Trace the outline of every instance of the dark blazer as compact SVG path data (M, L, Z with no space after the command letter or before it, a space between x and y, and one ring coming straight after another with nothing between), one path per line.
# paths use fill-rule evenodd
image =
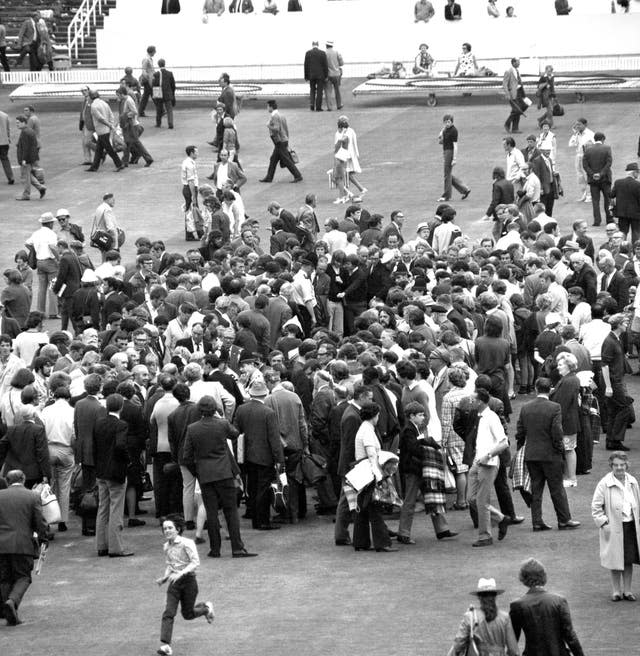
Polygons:
M398 235L398 247L403 246L404 240L396 223L392 221L384 227L380 239L380 248L388 248L388 239L390 235Z
M628 291L629 283L627 279L620 271L616 271L612 277L605 291L611 294L611 297L617 302L617 312L622 312L629 303L629 296Z
M33 532L37 532L40 538L44 539L48 529L48 524L43 520L40 501L37 495L21 485L12 485L5 489L0 491L0 525L2 529L0 533L0 554L7 554L34 555L35 547L32 536Z
M616 180L613 185L610 196L616 199L615 210L615 216L632 220L640 220L640 181L631 177L627 177Z
M533 172L539 179L541 187L541 193L545 195L552 193L554 181L552 172L546 164L542 156L538 155L532 159L531 164Z
M93 432L95 425L98 420L106 415L106 410L94 396L87 396L76 403L74 407L74 426L76 438L76 461L87 466L95 466L95 461L93 437Z
M355 459L355 436L362 422L358 409L350 402L344 411L340 424L341 437L340 442L340 451L338 467L338 474L343 476L350 470L351 466Z
M276 464L284 465L284 456L275 412L259 401L252 399L237 409L235 417L234 424L240 433L245 433L245 462L266 466L272 466Z
M562 418L561 422L564 435L573 435L577 434L580 426L579 409L580 382L575 374L569 374L560 378L553 392L550 396L550 400L560 405Z
M127 447L128 424L114 415L109 414L97 421L93 431L95 456L96 477L120 483L124 483L126 479L128 462Z
M346 275L341 276L345 282L344 293L345 294L343 299L345 304L357 304L362 303L366 304L367 294L367 273L362 267L358 267L352 272L350 276Z
M128 299L121 292L114 292L104 299L101 312L102 328L105 331L108 320L108 317L113 313L122 313L122 308Z
M323 51L318 48L313 48L305 53L304 68L304 78L306 81L319 79L324 80L328 77L328 64L326 52Z
M187 466L195 464L197 479L203 484L233 478L239 469L232 457L226 439L236 440L239 433L227 420L214 417L204 417L187 427L184 443L184 461Z
M264 313L270 324L270 347L273 349L276 343L281 336L281 331L282 327L293 315L291 308L285 299L281 296L277 296L269 299L269 305L264 309Z
M247 181L247 178L242 169L234 161L228 161L227 165L227 177L232 183L234 187L238 189L244 185ZM215 162L213 170L213 178L217 185L217 175L221 162Z
M504 178L498 180L494 180L492 190L492 200L486 212L486 216L493 216L497 219L495 212L496 207L501 204L512 204L515 198L514 189L512 182Z
M274 233L270 236L270 254L274 255L285 250L285 245L286 241L290 238L297 238L296 234L292 232L288 232L284 230L279 230L278 232Z
M564 451L563 443L562 412L559 404L542 397L537 398L525 404L521 409L517 424L516 435L516 440L518 448L525 446L525 461L557 462L562 460Z
M401 430L399 438L400 461L399 466L401 473L422 476L422 462L425 442L419 440L420 433L417 428L411 421L407 421L405 427Z
M287 232L294 233L297 226L297 222L296 218L293 213L283 208L280 212L279 217L284 223L284 230Z
M517 640L524 631L526 642L524 653L528 656L583 656L583 651L578 638L573 628L568 603L564 597L540 588L530 590L522 597L510 604L510 617Z
M176 346L182 346L188 349L190 353L193 353L195 350L193 339L190 337L176 341ZM211 353L212 345L210 341L206 339L203 339L202 346L205 354Z
M147 439L149 435L149 425L145 420L141 406L131 400L125 399L120 415L121 420L125 422L128 426L127 437L127 447L130 453L142 451L145 447Z
M24 421L17 425L9 427L6 433L0 440L0 470L4 462L5 471L19 469L23 471L27 480L39 480L43 477L51 478L51 468L49 458L48 443L44 427L32 421Z
M597 290L597 275L594 269L589 264L585 264L579 272L573 272L567 276L563 282L563 286L567 289L573 286L578 286L582 288L584 292L586 302L592 305L596 302Z
M9 335L13 340L22 331L21 327L17 320L11 317L4 316L4 313L0 318L0 334L4 334Z
M367 301L375 297L385 300L389 291L393 284L391 276L391 272L386 264L379 261L371 268L367 278ZM332 269L329 266L328 272Z
M586 148L583 157L583 167L587 175L587 179L588 183L601 182L611 182L611 176L612 154L610 146L597 142ZM600 174L600 179L596 182L593 177L594 174Z
M594 260L595 249L594 247L593 240L589 237L584 237L587 241L587 245L584 251L587 256ZM574 234L561 236L556 247L561 250L567 241L575 241Z
M194 402L187 401L180 404L168 417L168 437L173 461L181 465L187 465L183 454L185 435L186 437L187 428L201 418L201 414Z
M158 87L160 83L160 75L162 72L162 98L165 102L168 101L175 105L175 88L176 90L175 80L172 72L164 68L154 73L152 85L154 87Z
M34 164L39 161L39 151L36 134L33 129L27 127L21 130L16 147L18 164L20 165L24 160L29 164Z
M80 288L80 281L82 274L80 263L76 254L70 251L63 253L60 259L58 273L52 291L58 295L63 284L67 286L60 296L63 298L70 298L76 290Z

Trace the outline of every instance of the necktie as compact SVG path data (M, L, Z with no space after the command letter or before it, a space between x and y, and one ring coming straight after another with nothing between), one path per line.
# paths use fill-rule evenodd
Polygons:
M606 291L607 289L607 274L603 274L601 282L601 290L599 291Z

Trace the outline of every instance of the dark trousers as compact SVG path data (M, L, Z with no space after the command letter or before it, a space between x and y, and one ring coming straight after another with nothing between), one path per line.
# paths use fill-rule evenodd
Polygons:
M592 469L593 441L593 436L591 426L591 415L588 409L581 408L579 413L580 423L580 429L577 436L577 445L576 450L577 464L576 469L578 474L584 474L588 472Z
M9 182L14 181L14 176L11 164L9 160L8 154L9 150L9 144L5 145L0 145L0 161L5 174Z
M607 223L614 221L609 207L610 201L611 183L608 181L591 181L589 184L591 194L593 211L594 225L601 225L600 199L602 194L606 220Z
M606 444L624 441L626 429L629 423L634 420L634 414L632 406L626 404L626 389L624 394L615 392L619 391L614 387L613 396L604 398L607 408L608 422L606 426Z
M294 163L289 153L288 141L282 142L274 142L274 148L270 158L266 178L268 181L272 181L275 174L276 166L280 163L283 167L287 168L296 179L302 177L301 174Z
M159 127L161 126L162 117L166 111L168 126L171 130L174 126L173 115L173 105L172 101L164 99L154 99L154 103L156 107L156 126Z
M31 584L31 572L33 568L33 556L22 554L0 554L0 609L6 601L12 600L17 608L18 608L24 595Z
M274 470L272 466L266 466L254 463L246 463L248 493L249 497L248 501L252 522L252 527L255 528L270 524L270 486L274 478Z
M494 483L494 487L501 512L506 516L512 518L516 516L514 505L508 481L508 472L511 462L511 452L508 448L499 453L499 469Z
M82 464L81 468L82 478L82 494L83 494L94 489L96 485L96 471L94 466ZM82 529L83 535L90 531L95 531L96 525L96 515L95 513L90 516L83 514L82 517Z
M355 319L368 308L366 302L349 302L344 304L344 335L350 335L355 334L354 325Z
M310 337L312 325L311 320L311 316L306 306L302 305L298 305L297 308L298 316L300 320L302 327L303 332L305 337Z
M526 461L531 479L531 489L532 499L531 503L532 525L539 525L543 523L542 514L542 497L546 481L552 501L556 514L558 523L565 523L572 519L565 490L563 485L562 462Z
M177 613L178 606L180 603L182 616L186 620L191 620L207 614L207 608L203 603L195 604L198 593L198 587L195 574L189 573L168 586L165 609L162 616L160 639L162 643L171 644L174 620Z
M27 54L29 55L30 71L38 71L42 69L38 56L38 45L36 40L29 45L23 45L16 60L16 68L19 67Z
M631 230L631 244L633 244L640 239L640 219L628 219L624 217L618 217L618 226L620 231L624 233L625 237L626 241L628 234ZM1 160L1 153L0 158Z
M195 189L195 199L193 196L189 185L183 185L182 191L183 197L185 200L185 212L189 211L192 205L193 204L197 204L198 188Z
M594 374L594 380L596 387L594 394L598 402L600 413L600 421L603 432L604 430L605 432L608 425L608 415L607 406L604 393L605 391L605 384L602 372L602 365L600 360L592 361L592 367Z
M98 169L102 158L105 153L109 155L117 168L122 167L122 162L113 148L110 139L110 134L103 134L98 136L96 150L93 163L91 168Z
M522 112L519 108L517 104L518 100L511 100L510 105L511 111L504 125L507 130L515 131L519 129L519 123Z
M383 518L381 506L375 502L370 502L367 507L354 514L353 544L355 548L367 549L371 547L371 542L373 542L373 548L380 549L391 545L388 530Z
M6 46L2 46L1 48L0 46L0 64L5 72L10 72L10 67L8 59L6 55Z
M545 206L545 211L548 216L552 216L553 209L555 201L555 197L553 191L552 191L547 194L541 194L540 200Z
M149 82L143 82L142 84L143 90L143 94L139 106L139 116L143 116L149 99L152 95L152 88Z
M220 554L221 544L220 526L218 519L218 509L222 507L231 541L232 552L240 552L244 547L240 533L240 526L238 510L236 502L236 490L234 479L230 478L201 484L202 499L207 513L207 523L210 546L210 550L216 554Z
M468 189L464 183L453 174L453 167L452 162L454 153L453 149L448 149L443 151L444 181L444 190L443 194L444 198L448 200L451 199L453 186L461 194L467 193Z
M164 465L172 462L172 458L171 453L161 452L153 455L153 479L156 514L157 518L164 517L172 513L181 511L182 487L182 481L180 471L178 467L169 473L164 473Z
M72 311L73 301L72 296L68 296L60 299L58 306L60 312L61 320L61 330L63 331L67 330L68 325L72 315Z
M324 79L314 79L309 80L310 92L310 110L322 111L322 102L324 86Z
M146 148L139 139L139 137L143 129L141 125L134 126L132 125L126 127L123 131L123 137L125 142L125 146L122 159L124 164L128 164L131 158L133 163L137 162L142 157L147 164L153 161L153 160Z

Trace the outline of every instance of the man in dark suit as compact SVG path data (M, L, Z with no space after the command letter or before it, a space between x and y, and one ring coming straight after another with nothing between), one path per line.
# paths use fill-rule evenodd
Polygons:
M82 474L82 493L92 490L96 484L95 455L93 433L96 422L106 414L104 408L100 403L97 397L102 387L102 382L99 374L89 374L84 380L85 397L77 402L74 407L74 428L76 437L75 450L75 461L81 464ZM82 535L95 535L95 526L93 521L89 521L88 517L83 516L82 525Z
M166 113L167 116L168 128L172 130L174 126L173 117L173 109L175 106L175 91L176 87L173 73L165 68L166 63L164 59L159 59L158 64L159 70L154 73L152 86L153 88L153 99L156 106L156 127L161 127L162 116Z
M61 298L61 303L59 303L61 319L61 330L66 330L70 319L72 308L72 299L73 295L80 287L80 282L82 274L82 270L79 259L75 252L71 249L66 241L58 241L58 248L62 253L59 262L59 267L55 282L52 291Z
M627 278L619 271L615 268L615 260L612 254L607 250L602 249L598 255L598 267L601 272L598 276L598 280L597 287L599 292L605 291L609 293L617 305L616 312L622 312L629 303L628 282Z
M23 21L16 39L17 45L20 51L15 63L16 68L21 66L24 57L29 54L30 71L38 71L43 68L38 56L38 45L39 39L36 24L41 17L39 12L35 11Z
M640 174L639 167L635 161L627 165L625 169L626 176L615 181L611 191L611 198L615 198L615 216L618 217L618 228L625 236L626 241L630 229L631 231L631 243L634 244L640 239L640 182L638 178Z
M531 160L531 166L535 175L537 176L540 182L541 191L540 196L540 202L545 205L545 211L548 216L552 216L555 199L556 184L554 174L553 164L550 158L551 151L547 149L540 149L539 154Z
M313 41L312 48L306 52L304 63L304 75L305 81L308 81L310 86L310 111L322 111L322 103L323 91L325 83L328 78L328 62L326 53L318 48L319 44L318 41Z
M338 464L338 474L342 479L350 469L352 464L355 460L355 436L362 422L359 412L361 407L366 403L372 401L373 395L371 388L359 382L354 385L353 400L349 402L342 416L340 423L340 452ZM352 517L343 489L341 489L340 496L336 510L335 527L335 545L340 546L348 546L352 545L348 530Z
M567 498L563 483L562 465L564 454L563 433L561 419L561 405L549 400L551 381L547 378L541 377L535 383L537 398L523 405L517 423L516 438L517 448L525 448L524 459L531 477L531 490L532 498L531 507L533 531L551 530L551 527L544 523L542 516L542 497L546 481L556 513L559 530L574 529L580 526L580 522L572 520Z
M404 214L401 210L395 210L391 212L390 219L390 223L386 225L382 232L380 239L380 244L381 248L387 248L391 247L389 243L389 237L393 235L397 236L397 244L393 247L398 248L403 245L404 241L401 231L405 219Z
M282 326L293 317L293 312L287 298L280 292L285 285L293 286L288 282L278 281L278 287L274 286L274 291L277 291L277 295L269 298L269 305L265 308L264 313L270 324L270 349L275 348L275 344L282 335Z
M217 407L214 398L205 395L196 403L201 415L200 420L187 427L184 445L184 462L187 467L194 469L202 490L202 497L207 513L210 548L208 557L220 558L221 542L220 528L218 520L218 508L222 507L230 537L233 558L256 556L257 554L247 552L241 539L239 516L236 501L236 489L234 478L239 472L238 466L232 457L226 439L237 440L239 432L228 421L214 416Z
M485 218L493 218L494 221L500 221L496 213L496 208L502 204L507 205L513 203L515 198L513 185L512 181L506 180L505 172L502 167L494 167L492 175L493 180L492 193L492 199L490 204L485 213Z
M93 438L95 454L95 468L99 497L96 525L96 541L98 556L121 557L133 556L132 552L125 551L121 539L125 499L127 469L128 465L127 440L128 424L120 419L120 413L124 404L124 398L119 394L110 394L106 400L107 415L97 420L93 430Z
M198 322L193 324L191 328L191 336L177 341L176 346L182 346L188 349L190 353L201 353L206 354L211 353L212 345L210 341L204 338L204 328L203 324Z
M285 209L277 202L273 201L268 205L267 212L273 216L282 220L284 225L283 228L286 232L294 233L297 225L296 218L293 213Z
M542 587L546 584L547 577L543 564L531 557L522 564L518 578L529 590L523 597L511 603L510 616L516 638L524 631L526 641L524 652L530 656L583 656L583 650L573 627L567 599L557 594L548 592Z
M268 389L263 381L257 380L249 388L250 401L237 408L234 424L240 433L244 434L244 458L248 479L249 508L253 528L260 530L273 530L281 527L270 522L270 502L269 495L271 483L274 479L274 466L276 475L284 467L284 457L278 424L275 412L264 404Z
M20 623L17 612L23 597L31 583L31 573L35 553L33 537L35 531L40 541L45 541L48 528L47 524L43 519L39 497L25 488L25 474L19 470L10 470L5 477L9 488L0 491L0 565L0 617L4 616L8 624L14 626Z
M367 274L364 268L360 264L360 260L357 255L353 254L344 259L344 273L343 278L345 282L344 291L336 295L343 300L344 306L344 326L345 334L350 335L355 334L354 325L355 319L363 312L367 309Z
M270 137L274 146L270 159L266 176L258 181L268 183L272 182L278 163L282 167L286 167L293 176L293 182L299 182L304 179L293 160L289 148L289 134L287 122L285 117L279 113L276 100L270 100L266 102L270 114L270 118L267 125Z
M281 218L276 218L271 221L272 233L270 240L270 253L272 256L285 250L287 240L291 238L296 238L296 233L284 231L284 222Z
M106 330L107 324L110 323L109 318L114 313L121 315L122 309L128 298L121 292L122 286L122 282L115 278L111 277L104 278L102 290L103 292L103 300L101 314L102 330Z
M570 257L571 274L566 277L563 282L563 286L567 289L576 286L582 288L586 302L592 305L595 303L597 294L597 274L595 270L591 265L587 264L585 254L581 253L572 253Z
M593 226L601 226L600 197L602 193L607 224L613 220L610 208L610 195L612 178L611 174L612 156L611 147L604 144L605 136L602 132L595 132L594 137L594 144L586 149L583 158L583 167L587 175L587 180L591 193L594 221Z

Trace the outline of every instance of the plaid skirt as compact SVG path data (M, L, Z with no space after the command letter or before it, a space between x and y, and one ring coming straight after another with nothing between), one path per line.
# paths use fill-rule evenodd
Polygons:
M422 473L421 490L425 507L425 511L429 513L444 513L446 500L443 455L442 450L428 446L424 448L422 468Z

